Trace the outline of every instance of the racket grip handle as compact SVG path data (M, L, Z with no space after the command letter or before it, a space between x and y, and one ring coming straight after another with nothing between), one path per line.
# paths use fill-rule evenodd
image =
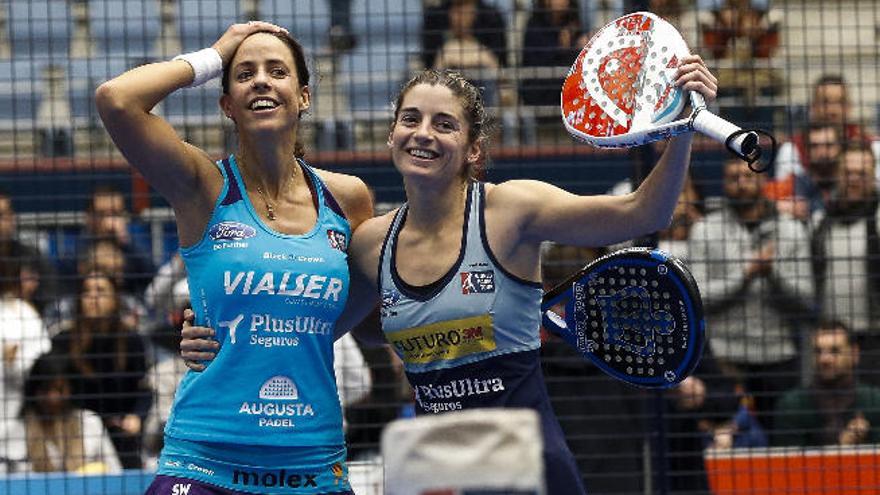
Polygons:
M740 127L712 113L704 108L697 110L692 121L694 129L722 143L728 144L734 151L742 156L748 156L754 154L758 141L758 137L756 133L752 132L741 133L728 143L728 138L735 133L742 131Z

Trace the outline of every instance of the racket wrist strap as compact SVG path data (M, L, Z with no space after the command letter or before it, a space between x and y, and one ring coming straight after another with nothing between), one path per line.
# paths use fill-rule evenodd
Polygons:
M193 70L194 75L193 80L187 87L196 87L201 85L208 81L221 75L223 68L223 60L219 53L216 49L209 47L198 51L177 55L171 60L182 60L188 63Z

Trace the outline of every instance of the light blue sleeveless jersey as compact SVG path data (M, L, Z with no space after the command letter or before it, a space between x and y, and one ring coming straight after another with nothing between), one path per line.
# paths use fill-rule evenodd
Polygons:
M406 371L415 373L451 368L505 354L538 349L540 345L539 331L542 290L540 284L520 279L503 269L488 247L483 224L483 183L470 182L461 248L458 260L430 294L421 294L409 287L397 274L396 240L407 213L407 205L403 205L395 217L382 249L379 278L382 295L382 326L388 341L403 360Z
M397 273L396 243L407 214L406 204L397 212L383 245L378 274L382 300L381 320L386 339L404 362L406 373L415 393L416 414L429 414L484 407L531 408L540 415L543 435L543 454L548 493L555 495L581 495L585 493L580 474L552 408L542 373L539 356L542 288L540 284L518 278L503 268L490 249L485 231L485 196L483 183L470 182L468 192L459 258L447 274L435 283L425 287L411 287Z
M300 162L317 202L318 219L312 231L302 235L280 234L263 223L248 199L233 155L219 163L226 181L203 238L193 246L181 250L187 268L191 302L198 324L214 328L221 347L215 358L202 373L188 372L179 386L165 432L168 437L187 441L283 447L343 446L342 416L333 370L333 337L335 322L346 304L349 282L346 250L351 234L349 223L325 186L310 167Z

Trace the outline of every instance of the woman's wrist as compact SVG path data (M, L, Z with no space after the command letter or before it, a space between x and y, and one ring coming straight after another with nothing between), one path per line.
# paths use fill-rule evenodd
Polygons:
M223 68L223 61L219 53L216 49L210 47L198 51L182 54L174 57L172 60L182 60L188 63L193 70L194 75L193 80L187 87L194 87L199 86L210 80L215 78L221 75Z

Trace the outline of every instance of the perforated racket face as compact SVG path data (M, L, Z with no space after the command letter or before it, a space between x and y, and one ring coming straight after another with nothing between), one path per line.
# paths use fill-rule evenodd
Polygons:
M677 384L689 374L699 361L704 340L704 324L698 287L679 260L667 258L658 251L629 251L598 259L572 287L571 295L566 304L566 323L576 338L578 349L605 372L620 379L643 387L664 388Z
M561 96L561 109L564 125L573 136L598 146L622 146L619 138L629 133L672 121L681 111L686 103L683 91L673 86L675 73L681 59L690 53L685 41L672 25L652 13L638 12L616 19L601 29L580 52L563 84Z

